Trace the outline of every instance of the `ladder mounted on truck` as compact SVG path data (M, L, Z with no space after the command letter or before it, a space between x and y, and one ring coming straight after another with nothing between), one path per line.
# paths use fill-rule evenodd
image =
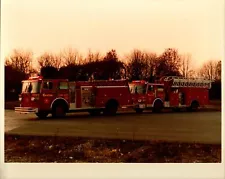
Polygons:
M165 76L167 77L162 77L161 80L165 83L170 84L170 86L176 88L183 87L200 88L206 88L210 89L211 87L211 82L213 81L199 78L187 78L176 76Z

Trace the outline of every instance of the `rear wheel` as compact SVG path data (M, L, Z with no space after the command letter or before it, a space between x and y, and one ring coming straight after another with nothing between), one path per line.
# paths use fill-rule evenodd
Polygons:
M135 109L136 113L140 114L143 113L143 109L137 108Z
M193 101L191 104L190 109L189 107L189 111L193 111L193 112L198 110L199 106L199 103L197 101Z
M101 114L101 110L90 110L89 113L91 116L97 116Z
M171 109L175 112L180 112L181 109L177 107L178 108L176 108Z
M156 101L155 101L153 109L153 113L154 112L158 113L162 111L163 107L163 105L162 101L158 100Z
M106 105L106 107L104 111L105 116L106 115L110 115L111 116L116 115L117 109L118 111L118 103L115 101L109 101Z
M52 113L52 116L55 118L60 118L65 116L66 114L66 110L65 105L61 104L57 104L55 105L54 105Z
M43 119L47 118L47 117L49 113L45 111L41 111L37 113L36 112L36 116L41 119Z

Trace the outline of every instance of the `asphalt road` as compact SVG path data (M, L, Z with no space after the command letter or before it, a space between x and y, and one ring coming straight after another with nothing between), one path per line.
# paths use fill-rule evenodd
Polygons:
M155 114L150 112L141 114L131 113L120 113L116 116L110 117L103 116L95 117L89 116L89 113L80 113L70 114L63 119L54 119L50 117L46 120L38 120L35 115L17 114L10 110L5 110L5 133L10 134L29 135L65 136L92 137L116 139L147 140L160 140L169 141L192 142L196 142L214 144L221 144L221 112L182 112L176 113L170 112Z

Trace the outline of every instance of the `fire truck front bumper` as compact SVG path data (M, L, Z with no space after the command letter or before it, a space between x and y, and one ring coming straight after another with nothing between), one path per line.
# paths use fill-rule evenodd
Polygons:
M17 113L24 114L33 113L37 113L38 112L38 108L26 107L15 107L15 112Z

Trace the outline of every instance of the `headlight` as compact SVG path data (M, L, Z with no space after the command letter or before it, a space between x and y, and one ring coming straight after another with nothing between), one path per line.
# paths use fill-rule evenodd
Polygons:
M139 103L147 101L144 99L138 99L138 101Z
M33 97L31 97L31 101L34 101L36 99Z

